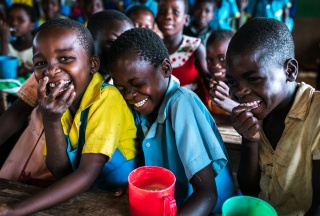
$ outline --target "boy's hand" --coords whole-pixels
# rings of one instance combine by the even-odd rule
[[[43,79],[39,81],[38,90],[38,101],[39,105],[42,115],[43,119],[45,119],[51,121],[60,121],[62,115],[72,104],[75,98],[75,93],[73,84],[70,84],[65,90],[64,84],[60,83],[55,88],[51,88],[49,92],[48,93],[47,87],[48,81],[48,77],[44,77]]]
[[[260,125],[258,124],[258,120],[253,115],[250,108],[247,107],[242,105],[239,105],[232,110],[231,121],[232,119],[233,126],[238,133],[245,139],[249,141],[255,142],[260,140],[260,135],[259,131],[260,129]]]

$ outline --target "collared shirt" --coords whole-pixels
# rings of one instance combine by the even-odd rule
[[[163,100],[160,106],[157,118],[155,122],[150,122],[147,116],[141,114],[135,113],[136,117],[143,126],[145,132],[147,132],[142,144],[146,165],[152,165],[164,167],[170,170],[174,173],[176,178],[175,198],[179,206],[193,193],[192,185],[188,181],[198,172],[208,165],[211,164],[215,174],[217,176],[216,180],[218,191],[219,201],[222,202],[234,194],[234,186],[227,165],[226,151],[222,139],[215,123],[212,117],[200,99],[191,91],[180,86],[179,81],[173,76],[171,76],[168,88]],[[220,212],[221,205],[217,205],[216,212]],[[221,176],[223,181],[217,178]]]
[[[265,200],[275,207],[279,215],[286,216],[295,216],[304,215],[311,205],[313,192],[312,183],[312,160],[320,160],[320,114],[319,110],[320,104],[320,92],[315,92],[315,89],[305,83],[301,83],[296,94],[294,102],[285,120],[285,128],[275,150],[274,150],[262,131],[261,136],[261,140],[259,152],[259,161],[261,172],[260,186],[261,190],[259,197]]]

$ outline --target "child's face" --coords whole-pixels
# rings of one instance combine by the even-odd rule
[[[94,40],[96,52],[100,59],[100,67],[99,72],[104,75],[106,75],[108,70],[106,60],[109,53],[110,48],[114,40],[116,40],[119,35],[120,35],[127,30],[131,29],[132,27],[133,26],[126,21],[122,21],[118,20],[120,21],[116,21],[112,24],[111,24],[106,28],[101,29],[101,31],[96,33]]]
[[[194,10],[194,19],[200,29],[204,28],[204,27],[208,26],[208,23],[212,20],[213,16],[213,10],[214,6],[212,3],[206,2],[202,2],[196,6]]]
[[[136,54],[132,54],[117,60],[114,64],[110,65],[111,76],[113,80],[115,85],[121,93],[129,106],[140,113],[145,114],[150,114],[157,110],[161,103],[166,91],[168,84],[168,78],[171,74],[172,68],[169,60],[167,59],[161,64],[156,68],[152,65],[148,61],[140,60]]]
[[[43,30],[36,35],[33,44],[33,52],[34,74],[38,82],[45,77],[48,77],[48,82],[46,88],[48,94],[51,92],[58,92],[57,98],[62,95],[69,85],[73,85],[77,97],[82,96],[93,75],[97,70],[99,66],[99,59],[95,56],[89,57],[80,43],[75,30],[63,28],[52,28],[50,29]]]
[[[102,0],[88,0],[84,1],[84,10],[87,16],[89,17],[93,14],[101,11],[105,9],[104,8]]]
[[[226,66],[225,62],[226,54],[228,46],[230,39],[222,39],[224,40],[217,41],[213,43],[207,44],[206,49],[206,55],[207,67],[209,71],[212,75],[214,80],[219,81],[219,80],[224,81],[225,81],[226,71]]]
[[[186,24],[189,22],[189,15],[185,13],[185,4],[183,0],[160,0],[159,3],[158,8],[157,23],[159,28],[163,34],[164,36],[168,36],[175,35],[181,32]]]
[[[132,21],[134,25],[134,27],[140,27],[147,28],[153,30],[154,26],[154,22],[155,22],[153,14],[149,13],[151,12],[143,11],[139,11],[131,16],[130,18]]]
[[[59,0],[42,0],[42,7],[47,19],[50,19],[55,18],[59,15],[60,9]]]
[[[288,83],[294,81],[287,74],[286,64],[282,67],[278,66],[278,64],[271,60],[269,61],[261,57],[264,56],[263,50],[258,53],[253,54],[251,53],[234,55],[228,59],[226,80],[229,86],[231,95],[240,103],[250,108],[254,116],[260,120],[265,118],[270,112],[276,108],[280,108],[284,106],[289,102],[286,98],[289,94],[288,91]]]
[[[14,28],[15,28],[15,31],[12,32],[12,35],[18,37],[25,35],[32,32],[34,30],[35,24],[31,22],[30,18],[26,11],[22,9],[18,8],[15,8],[10,11],[8,19],[9,21],[9,25]]]

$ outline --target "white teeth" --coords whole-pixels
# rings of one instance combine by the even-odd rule
[[[59,86],[59,82],[60,83],[64,85],[67,84],[71,82],[71,80],[61,80],[55,83],[51,82],[53,83],[49,83],[49,86],[52,88],[56,87],[58,84]]]
[[[260,101],[251,101],[253,102],[243,103],[240,105],[248,107],[252,109],[259,107],[260,103],[262,102]]]
[[[134,104],[134,106],[139,107],[143,106],[147,101],[149,99],[147,98],[139,102]]]

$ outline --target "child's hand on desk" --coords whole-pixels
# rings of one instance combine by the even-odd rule
[[[250,108],[240,104],[240,105],[234,108],[233,107],[231,118],[233,125],[234,129],[245,139],[249,141],[255,142],[260,140],[260,136],[259,129],[260,131],[260,126],[258,123],[258,119],[254,117],[253,113],[252,113]]]
[[[73,102],[75,98],[76,94],[74,90],[74,86],[72,83],[66,87],[66,84],[60,81],[53,83],[49,83],[48,77],[44,77],[43,79],[39,81],[38,90],[38,100],[39,106],[41,110],[43,118],[44,119],[52,121],[60,121],[62,114],[70,107]],[[49,85],[52,84],[53,86]]]

